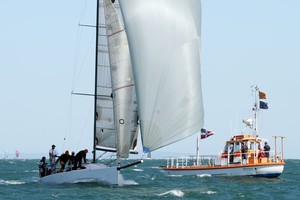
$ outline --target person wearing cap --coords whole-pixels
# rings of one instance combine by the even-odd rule
[[[264,149],[265,155],[268,159],[269,157],[270,147],[266,141],[265,144]]]
[[[76,170],[78,168],[84,169],[86,167],[82,167],[82,160],[83,158],[85,165],[86,163],[86,155],[88,152],[88,150],[86,149],[84,150],[82,150],[77,153],[75,157],[75,160],[73,169]]]
[[[67,162],[68,162],[70,158],[69,152],[67,149],[64,154],[63,154],[59,157],[58,158],[56,162],[56,165],[59,161],[61,166],[61,167],[59,171],[60,172],[64,172],[65,166]]]
[[[55,149],[56,145],[55,147],[54,143],[49,151],[49,158],[51,170],[51,173],[55,172],[56,168],[56,157],[58,157],[57,155],[57,151]]]

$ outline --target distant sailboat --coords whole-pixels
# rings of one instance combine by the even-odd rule
[[[4,152],[4,156],[3,159],[7,159],[9,155],[8,149],[7,151],[5,148]]]
[[[19,150],[16,150],[15,155],[17,159],[20,155],[20,154]]]
[[[201,5],[199,0],[121,0],[117,1],[107,0],[97,0],[96,47],[94,123],[94,139],[93,162],[97,159],[96,151],[112,152],[116,154],[116,160],[112,160],[111,164],[107,165],[94,163],[86,165],[86,169],[68,171],[41,177],[40,181],[59,183],[84,181],[88,180],[104,182],[110,184],[118,184],[119,172],[123,169],[142,162],[139,161],[124,165],[121,159],[128,158],[130,153],[134,153],[137,142],[137,134],[140,130],[144,153],[148,153],[183,139],[199,131],[203,125],[203,113],[200,66],[200,43]]]

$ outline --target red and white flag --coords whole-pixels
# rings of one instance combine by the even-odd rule
[[[211,131],[207,131],[207,130],[202,128],[201,131],[201,138],[199,139],[204,139],[209,137],[210,136],[214,134],[215,133]]]

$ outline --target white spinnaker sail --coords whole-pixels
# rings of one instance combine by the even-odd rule
[[[200,59],[201,6],[200,0],[119,0],[125,24],[130,50],[136,87],[139,117],[141,127],[142,140],[144,148],[151,151],[165,146],[187,137],[199,131],[203,125],[204,117],[201,84]]]
[[[108,46],[111,74],[112,91],[115,123],[117,150],[118,157],[127,158],[129,157],[129,151],[135,139],[137,123],[137,108],[136,103],[135,88],[130,57],[126,33],[115,8],[110,0],[104,0],[106,34],[108,39]]]

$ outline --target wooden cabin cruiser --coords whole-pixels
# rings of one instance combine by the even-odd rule
[[[163,168],[166,175],[203,175],[236,176],[248,176],[271,177],[277,177],[282,173],[284,168],[283,147],[283,136],[273,136],[274,140],[274,145],[271,150],[267,147],[263,148],[267,141],[259,137],[258,136],[258,127],[257,123],[258,117],[258,109],[266,109],[269,107],[261,107],[260,99],[265,99],[266,97],[265,93],[259,91],[257,87],[255,87],[255,102],[253,110],[254,112],[254,119],[247,119],[242,121],[252,130],[252,134],[245,134],[235,135],[225,142],[225,146],[223,152],[218,156],[201,156],[197,153],[198,155],[185,158],[168,158],[167,163]],[[199,138],[198,136],[197,147],[199,150]]]

